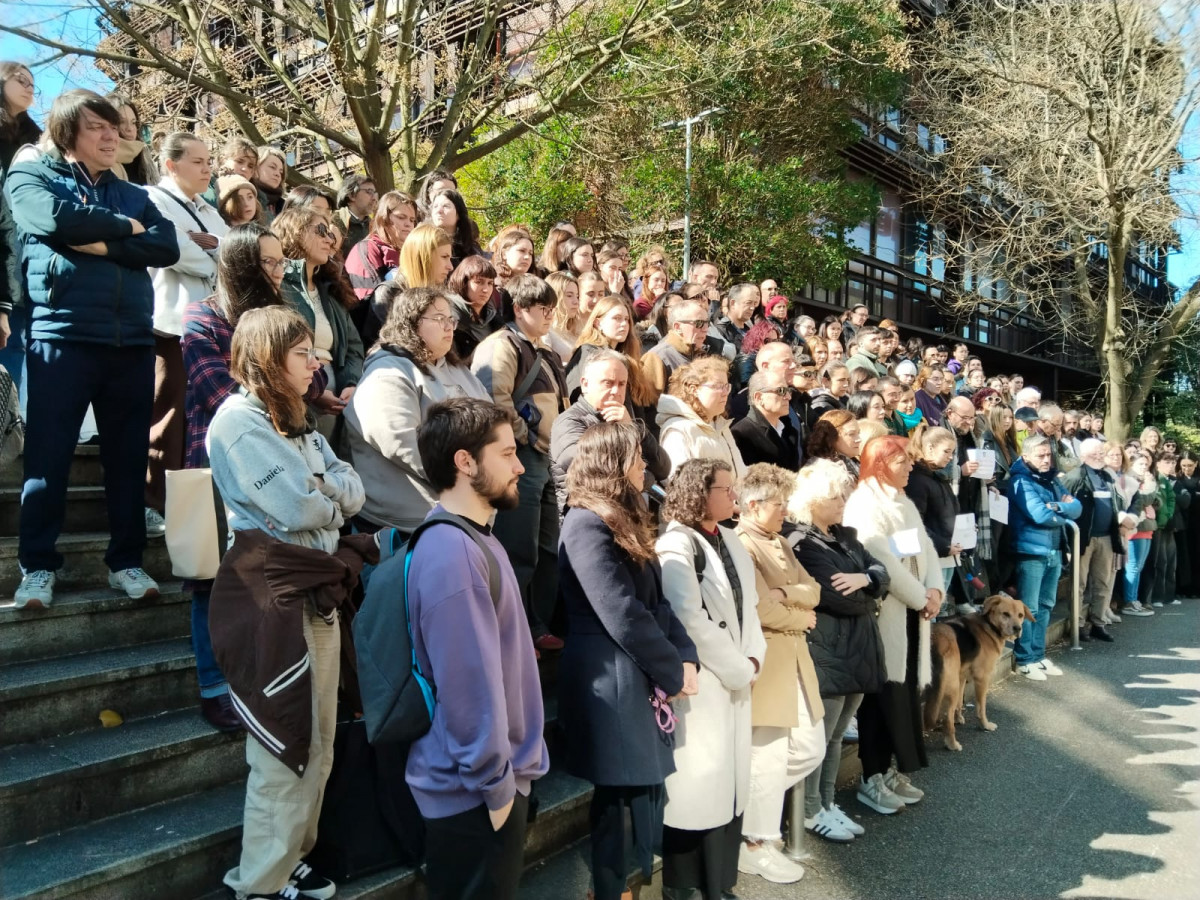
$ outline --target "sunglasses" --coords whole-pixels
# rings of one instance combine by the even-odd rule
[[[314,231],[321,239],[333,239],[333,234],[330,228],[323,223],[320,223],[314,227]]]
[[[774,394],[781,397],[788,397],[791,393],[791,389],[785,386],[781,386],[773,389],[766,389],[756,392],[759,394]]]
[[[816,369],[801,369],[796,372],[797,376],[807,379],[815,378],[817,374]]]

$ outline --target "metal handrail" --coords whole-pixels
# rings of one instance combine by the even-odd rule
[[[1072,530],[1072,582],[1071,615],[1072,650],[1081,650],[1079,619],[1081,603],[1080,586],[1080,529],[1076,522],[1066,518],[1065,523]]]
[[[787,803],[789,828],[783,851],[785,856],[794,861],[801,862],[810,859],[811,855],[804,850],[804,816],[806,779],[802,779],[787,792]],[[819,777],[820,769],[807,777]]]

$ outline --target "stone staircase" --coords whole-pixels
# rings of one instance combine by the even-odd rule
[[[48,611],[17,611],[10,600],[20,578],[16,550],[22,461],[0,472],[0,556],[0,900],[149,900],[224,897],[220,879],[238,855],[246,771],[243,736],[218,734],[199,716],[193,654],[190,647],[190,599],[172,579],[163,539],[151,539],[143,565],[163,588],[158,599],[134,601],[109,588],[103,556],[107,541],[103,480],[96,447],[80,446],[73,464],[66,526],[58,546],[67,559],[58,576],[55,601]],[[531,867],[586,835],[590,785],[554,769],[537,786],[541,809],[527,836],[526,858]],[[399,867],[340,887],[338,896],[352,900],[422,897],[419,872]],[[119,713],[123,724],[104,729],[98,715],[106,709]],[[553,738],[555,704],[547,703],[548,738]]]

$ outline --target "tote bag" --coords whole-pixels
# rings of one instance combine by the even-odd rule
[[[216,578],[221,556],[218,529],[218,512],[210,468],[166,470],[165,537],[174,576],[185,579],[202,580]]]

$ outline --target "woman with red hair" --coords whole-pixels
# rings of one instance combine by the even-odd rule
[[[923,742],[919,691],[931,682],[930,622],[940,609],[943,593],[943,581],[937,553],[923,525],[917,509],[904,493],[914,464],[907,453],[908,439],[889,435],[868,440],[860,456],[860,483],[847,500],[843,523],[855,529],[863,546],[886,567],[891,582],[876,619],[884,650],[885,684],[879,692],[865,695],[859,711],[859,754],[863,772],[857,795],[860,802],[884,815],[921,800],[923,792],[913,786],[906,775],[928,765]]]

